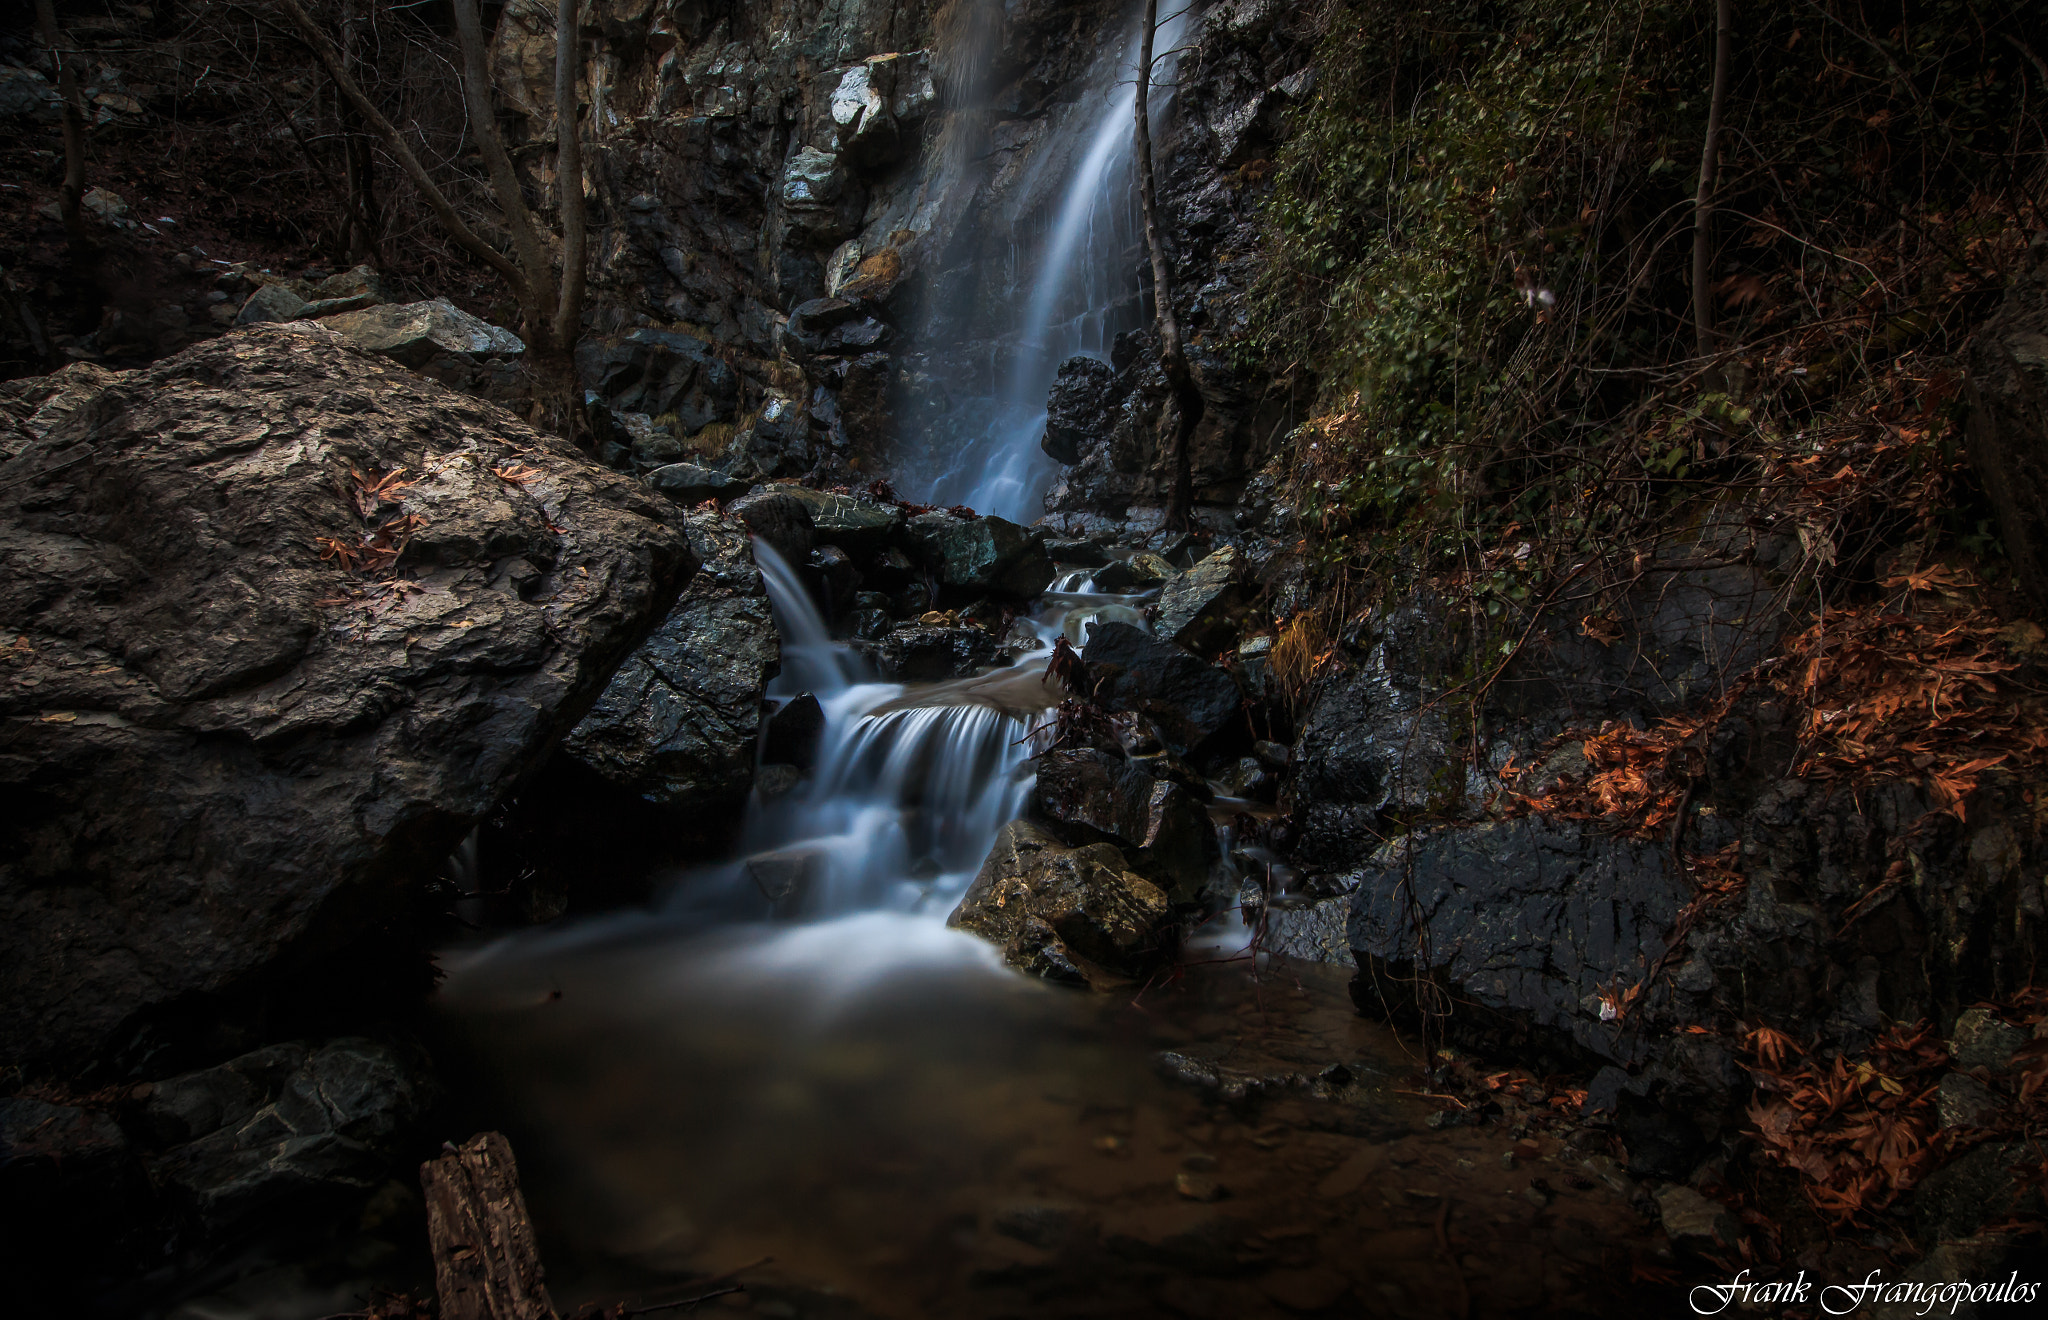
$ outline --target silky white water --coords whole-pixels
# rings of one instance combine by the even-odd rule
[[[1115,335],[1143,324],[1142,238],[1133,164],[1134,117],[1139,29],[1134,25],[1094,63],[1080,99],[1056,121],[1035,168],[1067,168],[1049,224],[1034,215],[1016,218],[1009,250],[1029,254],[1016,264],[1024,274],[1013,284],[1022,299],[992,300],[1003,323],[979,326],[976,337],[1001,346],[1008,363],[994,362],[995,397],[977,402],[985,419],[940,459],[928,483],[906,472],[905,489],[928,489],[928,503],[965,506],[1027,524],[1043,516],[1045,494],[1058,469],[1040,447],[1046,421],[1046,399],[1061,363],[1078,354],[1106,358]],[[1161,22],[1156,36],[1152,112],[1156,121],[1171,97],[1178,44],[1187,21],[1185,7],[1176,7]]]

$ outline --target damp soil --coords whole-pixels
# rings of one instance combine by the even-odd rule
[[[1469,1122],[1453,1102],[1426,1092],[1415,1043],[1355,1014],[1342,970],[1318,964],[1210,962],[1110,994],[1049,989],[999,967],[988,949],[925,918],[870,914],[806,926],[693,931],[639,918],[452,957],[438,1012],[457,1109],[473,1124],[511,1134],[559,1308],[624,1298],[647,1304],[687,1297],[733,1271],[746,1288],[703,1303],[694,1313],[824,1317],[1615,1315],[1654,1300],[1639,1279],[1662,1239],[1631,1203],[1632,1186],[1611,1159],[1524,1124]]]

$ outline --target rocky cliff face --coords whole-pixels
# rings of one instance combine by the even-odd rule
[[[601,218],[594,273],[595,339],[583,351],[584,382],[614,415],[607,460],[643,470],[689,456],[749,479],[796,475],[841,482],[894,471],[928,472],[979,427],[1018,346],[1009,307],[1027,298],[1041,273],[1032,263],[1087,142],[1078,131],[1115,91],[1088,70],[1129,37],[1136,13],[1102,0],[826,2],[796,0],[749,7],[694,0],[610,0],[586,8],[592,134],[586,188]],[[1258,245],[1252,213],[1285,107],[1310,92],[1306,40],[1286,7],[1266,0],[1229,0],[1196,13],[1157,144],[1178,302],[1194,337],[1211,413],[1194,441],[1198,494],[1231,526],[1245,485],[1286,425],[1288,401],[1233,366],[1218,346],[1245,326],[1245,296]],[[1069,469],[1048,502],[1071,532],[1097,532],[1147,517],[1162,488],[1157,420],[1164,394],[1141,334],[1119,341],[1115,405],[1056,448]],[[537,144],[551,116],[552,8],[530,0],[507,5],[493,43],[499,86]],[[1144,326],[1139,247],[1116,254],[1100,313],[1110,330]]]

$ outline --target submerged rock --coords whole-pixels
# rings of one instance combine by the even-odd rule
[[[1006,962],[1049,979],[1097,984],[1142,974],[1164,961],[1171,951],[1165,928],[1172,909],[1165,893],[1129,869],[1121,852],[1105,842],[1072,849],[1036,825],[1017,820],[1004,827],[990,855],[947,923],[1002,947]]]
[[[497,410],[403,371],[322,327],[296,323],[240,331],[111,381],[6,466],[0,496],[0,790],[11,800],[0,826],[0,1054],[16,1061],[104,1058],[117,1034],[150,1010],[300,968],[406,912],[453,846],[551,746],[651,620],[665,612],[692,559],[667,502]]]
[[[664,620],[622,665],[590,712],[563,741],[562,752],[612,783],[655,805],[673,809],[738,808],[749,792],[769,679],[780,671],[780,643],[761,576],[751,560],[744,524],[709,512],[689,514],[690,543],[703,564]]]

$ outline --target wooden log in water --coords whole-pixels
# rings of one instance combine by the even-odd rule
[[[498,1132],[483,1132],[452,1152],[422,1165],[421,1173],[442,1320],[559,1320],[550,1300],[509,1142]]]

